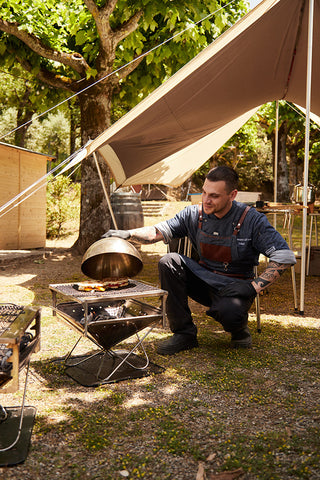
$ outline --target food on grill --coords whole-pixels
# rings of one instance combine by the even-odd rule
[[[116,279],[108,280],[102,283],[82,282],[75,285],[75,288],[79,290],[80,291],[105,291],[109,289],[116,289],[128,286],[129,283],[128,278],[118,278],[120,279]]]
[[[105,291],[106,288],[105,288],[104,284],[99,283],[95,283],[83,282],[74,285],[75,288],[80,291]]]

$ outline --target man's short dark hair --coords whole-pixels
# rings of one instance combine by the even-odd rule
[[[238,189],[238,185],[239,177],[235,170],[230,167],[226,166],[219,166],[210,170],[206,176],[206,179],[213,182],[224,181],[226,185],[228,193],[236,189]]]

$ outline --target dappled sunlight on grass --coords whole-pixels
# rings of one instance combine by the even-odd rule
[[[12,285],[12,286],[16,285],[20,285],[33,279],[36,277],[36,274],[23,274],[13,275],[10,272],[6,273],[2,273],[0,276],[1,287],[5,285]]]
[[[15,284],[13,289],[11,284],[9,285],[1,285],[0,290],[0,302],[7,303],[12,303],[24,305],[28,305],[32,303],[36,295],[29,289],[16,284]]]
[[[139,407],[143,406],[150,405],[153,403],[152,399],[149,394],[149,398],[145,398],[145,395],[139,394],[141,393],[136,393],[129,399],[125,402],[124,402],[123,406],[125,409],[129,409],[135,407]]]
[[[298,314],[296,315],[273,315],[271,314],[267,315],[263,314],[261,317],[261,322],[262,326],[267,323],[272,324],[278,324],[284,327],[299,326],[318,329],[320,326],[320,317],[305,317]],[[250,314],[249,319],[254,322],[255,318],[255,314]]]
[[[193,317],[199,331],[199,348],[167,357],[156,354],[157,343],[172,333],[158,323],[143,343],[151,362],[164,368],[164,372],[140,378],[89,388],[78,384],[66,374],[63,360],[80,336],[52,314],[49,283],[72,282],[82,278],[80,268],[81,258],[61,252],[42,263],[32,263],[13,268],[11,280],[6,270],[7,285],[1,287],[1,300],[25,304],[36,301],[42,304],[42,328],[41,351],[32,356],[27,401],[37,409],[31,449],[25,463],[4,472],[7,479],[25,478],[42,479],[57,476],[62,480],[82,478],[110,480],[121,478],[120,471],[127,472],[130,479],[174,480],[195,480],[199,460],[203,463],[208,478],[214,473],[242,468],[249,480],[306,480],[320,478],[319,435],[320,312],[319,303],[320,277],[307,278],[305,317],[294,313],[290,273],[286,273],[261,299],[261,333],[257,332],[255,309],[250,310],[249,325],[253,340],[252,350],[235,350],[230,348],[230,337],[215,320],[205,314],[206,308],[190,301]],[[160,243],[141,247],[144,267],[138,278],[154,285],[158,284],[157,262],[166,251],[166,245]],[[88,338],[82,338],[74,355],[88,354],[97,348]],[[17,405],[21,401],[22,389],[15,393],[6,395],[5,404]],[[115,350],[132,348],[137,341],[135,335],[116,346]],[[150,218],[150,225],[162,219]]]

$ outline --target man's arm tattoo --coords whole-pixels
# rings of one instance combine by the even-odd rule
[[[282,264],[272,261],[270,261],[267,266],[265,271],[259,276],[253,280],[253,284],[258,292],[266,288],[272,284],[283,274],[286,269],[291,266],[288,264]]]
[[[136,229],[134,229],[130,230],[130,240],[141,244],[150,244],[155,243],[164,239],[162,234],[155,228],[155,227],[152,226],[148,227],[143,227]]]

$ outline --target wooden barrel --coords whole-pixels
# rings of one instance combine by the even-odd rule
[[[113,211],[117,224],[118,229],[123,230],[128,230],[136,228],[144,227],[144,220],[142,207],[140,194],[135,193],[131,192],[114,192],[111,196],[111,204]]]

